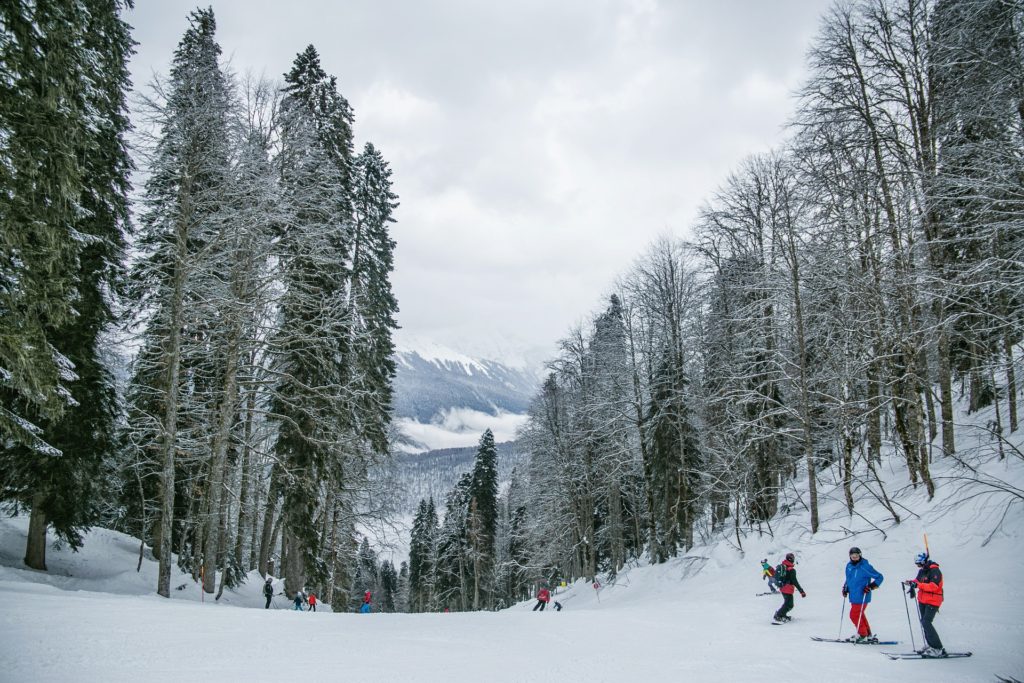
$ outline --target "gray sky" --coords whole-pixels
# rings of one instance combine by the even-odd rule
[[[792,108],[791,94],[804,73],[804,55],[827,2],[784,0],[740,2],[573,0],[569,1],[393,0],[220,0],[213,3],[221,46],[236,72],[251,70],[279,78],[304,46],[313,44],[355,111],[357,146],[372,140],[392,166],[395,189],[402,200],[393,234],[398,244],[394,277],[404,335],[425,338],[471,353],[503,357],[538,350],[550,356],[563,332],[598,308],[614,280],[658,234],[686,235],[700,205],[744,156],[776,146]],[[165,73],[193,4],[171,0],[139,0],[127,18],[140,45],[131,67],[137,87],[147,84],[153,72]]]

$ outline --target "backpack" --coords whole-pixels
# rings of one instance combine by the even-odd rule
[[[784,563],[779,563],[775,568],[775,577],[778,583],[781,584],[786,582],[788,577],[788,571]]]

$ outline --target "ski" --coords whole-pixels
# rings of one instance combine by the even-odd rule
[[[973,652],[949,652],[943,657],[929,656],[918,653],[881,653],[892,660],[934,659],[960,658],[972,656]]]
[[[901,641],[885,641],[865,642],[861,642],[845,639],[838,639],[819,637],[811,637],[812,640],[819,642],[825,642],[846,643],[860,645],[892,645],[899,644]]]
[[[777,592],[763,592],[759,593],[756,593],[755,596],[777,595],[780,594]]]

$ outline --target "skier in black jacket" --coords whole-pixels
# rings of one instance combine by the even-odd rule
[[[273,596],[273,592],[272,577],[267,576],[263,589],[263,593],[266,598],[266,602],[265,609],[270,609],[271,603]]]
[[[795,567],[795,555],[791,552],[786,555],[781,565],[785,570],[780,578],[778,571],[775,578],[780,581],[784,602],[774,615],[774,623],[784,623],[791,620],[787,613],[794,607],[794,592],[798,590],[802,598],[806,598],[806,593],[798,582]]]

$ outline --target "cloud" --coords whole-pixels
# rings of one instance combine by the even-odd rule
[[[218,0],[218,38],[237,69],[282,74],[305,44],[314,44],[355,111],[357,148],[372,140],[392,166],[395,189],[401,201],[393,234],[398,243],[393,281],[401,309],[398,321],[408,330],[458,348],[477,335],[517,336],[533,347],[549,348],[569,326],[595,309],[614,280],[656,235],[686,235],[702,203],[746,155],[780,143],[792,105],[788,97],[803,74],[804,54],[824,6],[815,0],[719,3],[600,0],[527,1],[511,4],[478,3],[473,0],[353,3],[306,0],[285,4],[261,0]],[[132,66],[136,77],[166,68],[192,3],[169,0],[137,4],[129,16],[141,45]]]
[[[527,421],[527,415],[503,412],[494,415],[466,408],[454,408],[445,411],[433,421],[429,423],[423,423],[410,418],[400,418],[395,420],[396,427],[404,434],[414,441],[425,445],[432,449],[474,446],[478,444],[482,433],[487,429],[491,429],[497,443],[514,440],[517,429]]]

